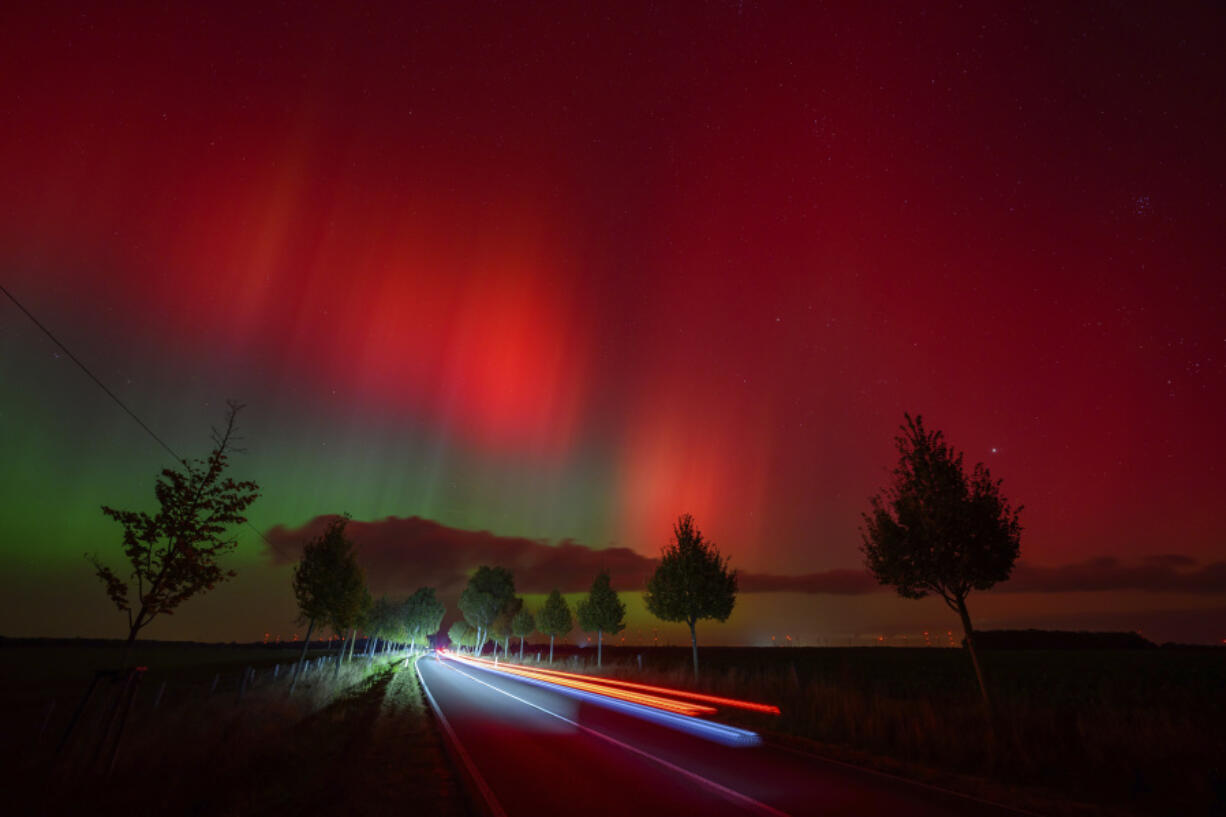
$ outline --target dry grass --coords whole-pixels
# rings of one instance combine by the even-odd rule
[[[262,665],[239,699],[239,682],[247,664],[231,650],[222,663],[182,664],[167,660],[173,671],[158,671],[153,663],[133,705],[113,771],[107,774],[108,751],[97,751],[117,688],[100,688],[59,756],[54,747],[86,685],[80,678],[62,685],[73,690],[57,708],[50,727],[43,732],[40,717],[14,718],[18,725],[4,740],[5,768],[14,778],[9,787],[30,813],[56,813],[88,803],[90,813],[157,814],[338,813],[355,804],[368,814],[381,814],[391,807],[383,795],[396,786],[431,804],[433,813],[458,813],[459,797],[432,722],[423,705],[414,672],[402,656],[343,664],[338,672],[334,664],[311,668],[299,681],[291,697],[286,663],[274,678],[271,664]],[[167,687],[156,709],[153,704],[163,680]],[[219,666],[225,668],[217,688],[210,693]],[[378,768],[385,768],[382,777],[370,777]]]
[[[602,674],[780,705],[782,717],[729,714],[729,721],[944,773],[985,778],[1013,786],[1055,792],[1061,797],[1144,813],[1192,815],[1226,812],[1226,652],[1219,650],[1178,650],[1059,652],[1030,651],[988,652],[983,658],[994,703],[994,739],[989,739],[986,720],[968,659],[961,650],[876,648],[760,649],[711,648],[702,651],[703,673],[694,680],[687,650],[664,648],[607,648]],[[595,672],[592,649],[564,653],[556,664]],[[638,671],[637,654],[643,655],[644,671]]]

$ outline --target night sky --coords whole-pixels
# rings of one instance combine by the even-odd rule
[[[863,577],[857,529],[869,496],[885,483],[904,411],[919,412],[1024,505],[1021,563],[1014,581],[969,599],[977,625],[1133,628],[1160,641],[1226,639],[1226,243],[1225,14],[1214,4],[935,6],[621,2],[608,4],[287,4],[227,13],[209,4],[187,13],[146,6],[16,4],[0,13],[0,281],[178,452],[203,457],[228,397],[247,402],[234,472],[263,486],[248,528],[238,530],[237,579],[147,630],[149,636],[248,640],[294,633],[288,562],[322,515],[349,511],[375,590],[401,593],[428,581],[451,593],[477,560],[513,564],[524,591],[583,590],[597,567],[611,567],[632,608],[628,641],[653,638],[636,585],[685,511],[746,575],[733,619],[698,631],[708,642],[765,643],[788,634],[805,643],[958,629],[942,603],[902,601]],[[8,301],[0,297],[0,635],[124,635],[124,627],[81,554],[120,561],[120,532],[98,506],[151,508],[153,476],[171,459]]]

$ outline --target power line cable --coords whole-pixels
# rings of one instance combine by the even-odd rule
[[[0,283],[0,291],[6,296],[106,394],[154,440],[178,462],[187,467],[187,461],[179,455],[160,437],[99,378],[61,341],[41,322],[6,288]],[[271,543],[249,520],[245,523],[270,547]]]

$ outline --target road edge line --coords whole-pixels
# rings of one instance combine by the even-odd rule
[[[458,737],[430,691],[417,661],[414,661],[414,669],[430,704],[432,710],[443,728],[449,753],[459,758],[466,777],[480,795],[487,811],[493,817],[507,817],[507,814],[486,782],[477,769],[475,764],[461,743]]]
[[[750,796],[730,788],[685,768],[570,719],[473,676],[453,665],[450,669],[515,700],[536,709],[617,746],[655,762],[670,770],[681,774],[700,784],[712,789],[726,799],[776,817],[792,817],[788,813],[757,800]]]

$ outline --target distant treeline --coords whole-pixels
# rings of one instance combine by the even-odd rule
[[[0,647],[77,646],[103,647],[108,646],[122,646],[126,639],[91,638],[85,637],[8,637],[0,635]],[[231,647],[281,649],[301,647],[302,641],[283,640],[279,642],[270,641],[236,642],[208,642],[177,640],[156,640],[142,639],[140,643],[142,647],[198,647],[202,648]],[[339,641],[330,641],[326,639],[313,639],[312,645],[339,644]]]
[[[976,644],[984,649],[1001,650],[1036,649],[1049,650],[1140,649],[1154,649],[1158,646],[1135,632],[1099,632],[1026,629],[1022,630],[1003,630],[975,631]]]

